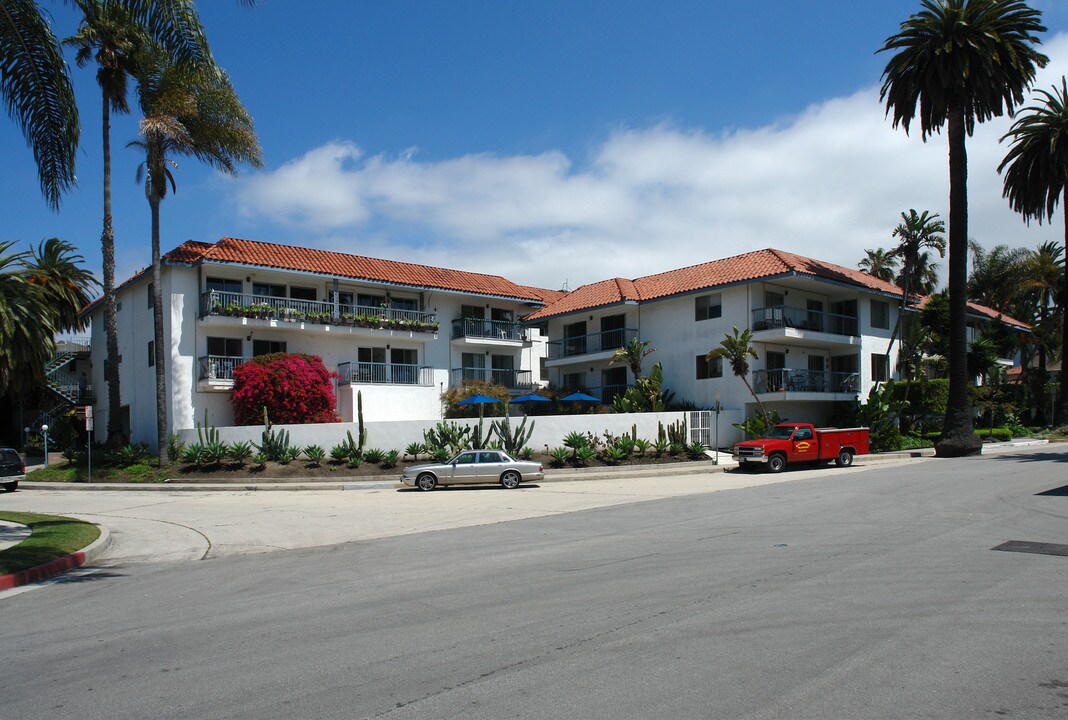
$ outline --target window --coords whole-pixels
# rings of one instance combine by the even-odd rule
[[[286,352],[286,341],[258,340],[253,340],[253,356],[259,356],[274,353],[282,353]]]
[[[783,292],[769,291],[765,291],[765,307],[769,308],[773,307],[777,307],[785,305],[785,296]]]
[[[511,322],[513,319],[513,313],[510,309],[495,308],[491,308],[491,319],[496,321],[507,322]]]
[[[286,298],[286,289],[284,285],[261,283],[253,283],[252,292],[253,296],[280,298]]]
[[[473,452],[464,452],[457,456],[455,462],[458,464],[473,464],[477,463],[477,453]]]
[[[243,341],[239,338],[207,337],[207,354],[211,356],[228,357],[241,357],[243,354]]]
[[[813,440],[813,432],[811,428],[798,428],[795,432],[792,439],[795,441],[809,441]]]
[[[716,294],[701,296],[695,298],[695,321],[700,321],[722,317],[722,305],[721,294],[717,293]]]
[[[148,367],[154,367],[155,356],[154,345],[154,340],[152,341],[148,341],[147,345],[148,347]]]
[[[154,308],[154,283],[150,282],[147,287],[147,308]]]
[[[390,305],[393,309],[409,311],[418,311],[418,304],[417,300],[412,298],[395,297],[390,300]]]
[[[563,376],[563,388],[570,390],[577,390],[584,386],[584,373],[570,373]]]
[[[392,348],[390,356],[390,361],[395,364],[410,365],[417,365],[417,351],[414,349]]]
[[[118,312],[122,311],[123,307],[123,305],[122,301],[117,301],[116,304],[116,312]]]
[[[824,305],[823,301],[808,299],[806,305],[807,312],[806,317],[807,329],[818,331],[823,331],[824,327]]]
[[[785,353],[776,351],[767,351],[765,354],[765,368],[768,370],[777,370],[786,368],[785,359]]]
[[[622,348],[625,344],[625,330],[626,318],[625,314],[619,314],[617,315],[607,316],[600,319],[601,339],[601,350],[608,350]]]
[[[717,358],[713,360],[709,360],[705,355],[698,355],[696,358],[696,379],[698,380],[718,378],[722,377],[723,362],[722,358]]]
[[[484,464],[505,462],[499,453],[495,452],[481,452],[479,462]]]
[[[239,294],[243,291],[242,281],[238,279],[232,279],[212,277],[206,278],[206,290],[211,291],[232,293]]]
[[[870,300],[871,314],[871,327],[881,329],[889,329],[889,303],[882,301]]]
[[[872,382],[883,382],[889,380],[889,356],[884,354],[871,354],[871,368]]]
[[[483,306],[467,305],[461,305],[461,317],[465,318],[484,319],[485,315],[485,309]]]
[[[375,295],[360,293],[357,297],[357,305],[364,307],[380,307],[386,305],[386,299],[385,295]]]
[[[315,288],[307,287],[290,287],[289,296],[292,299],[311,301],[317,301],[317,292]]]

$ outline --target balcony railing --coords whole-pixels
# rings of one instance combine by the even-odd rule
[[[580,336],[568,337],[561,340],[548,341],[548,358],[557,359],[614,350],[626,346],[629,341],[637,337],[637,330],[628,328],[607,331]]]
[[[458,318],[453,320],[452,328],[452,338],[485,338],[499,340],[522,341],[526,340],[526,333],[524,329],[519,323],[512,321],[488,320],[476,318]]]
[[[858,336],[858,319],[854,317],[786,305],[752,309],[752,327],[754,331],[787,327],[848,336]]]
[[[487,368],[461,368],[452,370],[452,385],[461,385],[464,381],[487,382],[511,389],[526,389],[533,388],[532,374],[530,370],[495,369]]]
[[[214,291],[201,294],[200,307],[200,316],[217,315],[316,322],[367,327],[385,327],[395,329],[408,329],[426,332],[437,332],[439,324],[434,313],[411,310],[370,306],[337,304],[327,301],[313,301]]]
[[[199,357],[199,380],[222,380],[233,381],[233,372],[235,368],[251,359],[247,357],[208,355]]]
[[[800,369],[777,369],[775,370],[759,370],[754,372],[754,391],[758,393],[783,392],[848,393],[853,394],[858,393],[859,377],[858,373],[819,371]]]
[[[422,366],[410,364],[361,362],[347,362],[339,364],[338,369],[341,384],[385,384],[427,386],[433,386],[433,368],[428,366]]]

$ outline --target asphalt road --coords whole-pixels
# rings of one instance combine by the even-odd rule
[[[933,461],[848,472],[807,471],[784,483],[640,502],[321,547],[175,563],[129,563],[0,601],[1,718],[12,718],[877,718],[1064,718],[1068,713],[1068,557],[991,550],[1009,539],[1068,545],[1068,453],[1047,447],[956,461]],[[519,507],[542,489],[513,494],[494,490],[418,494],[424,517],[468,494],[497,493]]]

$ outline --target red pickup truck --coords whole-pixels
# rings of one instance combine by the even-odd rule
[[[742,470],[748,470],[762,463],[773,473],[781,472],[788,463],[805,462],[834,461],[840,468],[852,465],[854,456],[869,453],[869,430],[865,428],[818,428],[806,423],[782,423],[773,426],[760,438],[734,444],[732,456]]]

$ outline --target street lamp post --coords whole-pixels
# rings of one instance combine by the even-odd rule
[[[47,424],[43,424],[41,427],[44,443],[44,467],[47,468],[48,466],[48,429],[49,429]]]

